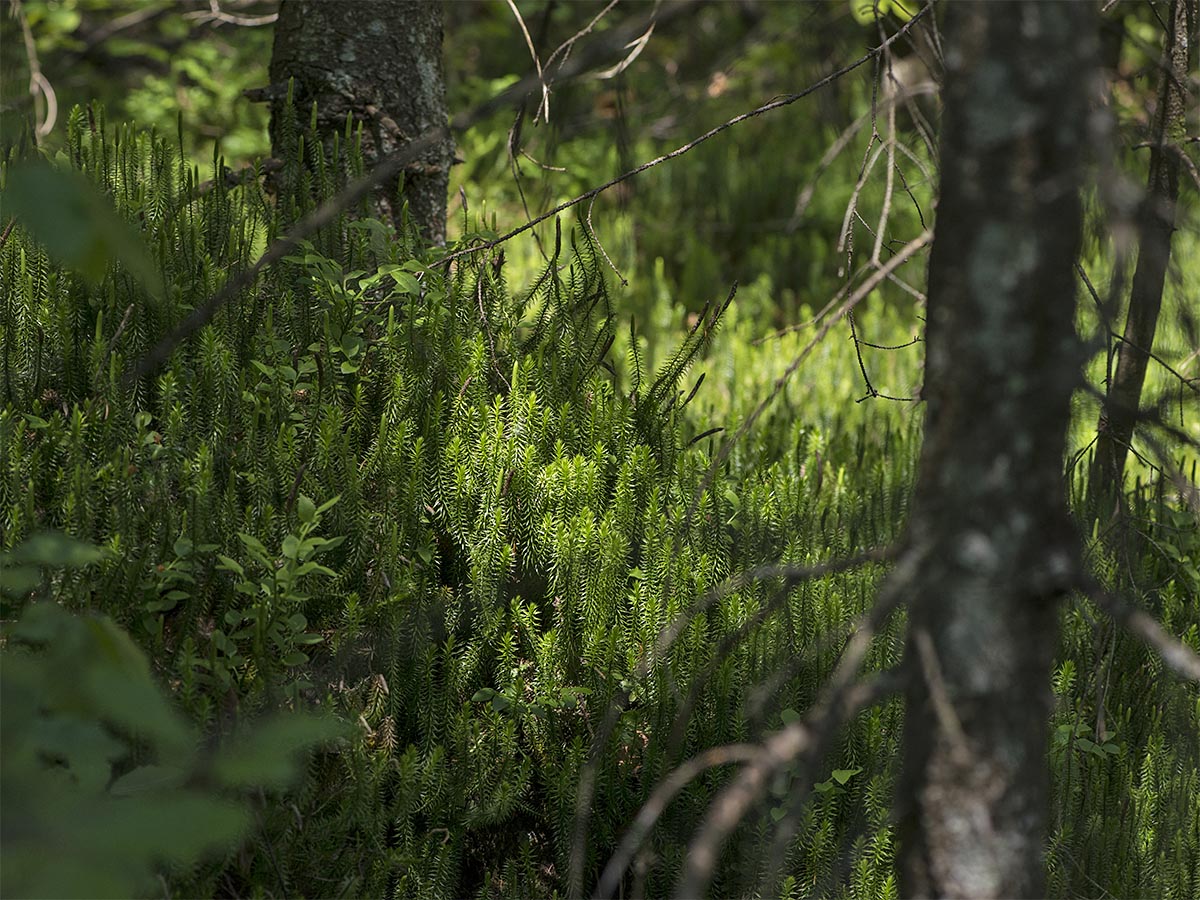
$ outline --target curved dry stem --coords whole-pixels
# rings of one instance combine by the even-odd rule
[[[760,752],[715,800],[691,843],[674,896],[679,899],[704,897],[713,872],[718,853],[724,842],[766,790],[773,774],[802,756],[808,762],[815,762],[831,742],[838,728],[860,711],[898,690],[903,682],[899,670],[890,670],[853,684],[832,683],[821,703],[805,718],[772,735],[762,746]]]
[[[593,894],[596,899],[611,897],[616,891],[634,856],[668,805],[681,790],[710,768],[737,762],[753,762],[763,752],[759,745],[740,743],[714,747],[680,765],[659,783],[627,830],[621,842],[603,871]]]

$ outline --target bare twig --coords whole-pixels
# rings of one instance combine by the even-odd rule
[[[56,122],[57,116],[57,99],[55,89],[41,71],[35,42],[20,0],[13,0],[12,5],[13,11],[21,27],[30,76],[29,95],[34,98],[35,128],[35,138],[39,141],[50,134]],[[46,107],[40,111],[37,102],[39,96]]]
[[[600,877],[593,895],[597,900],[613,896],[635,854],[673,798],[684,788],[707,770],[717,766],[756,760],[763,752],[761,746],[743,743],[713,747],[679,766],[660,782],[628,828]]]
[[[1128,631],[1140,638],[1159,656],[1167,667],[1182,677],[1191,681],[1200,682],[1200,656],[1184,643],[1167,632],[1154,617],[1123,599],[1104,590],[1100,585],[1093,583],[1087,593],[1094,601]]]
[[[954,709],[947,690],[934,644],[927,630],[922,628],[915,631],[913,635],[919,659],[922,674],[928,688],[930,698],[940,726],[952,743],[954,753],[961,762],[969,762],[973,755],[960,720]]]
[[[568,61],[572,49],[577,41],[591,32],[604,16],[616,6],[619,0],[611,0],[608,4],[583,28],[562,44],[548,57],[546,64],[546,70],[562,55],[562,59],[559,63],[559,69]]]
[[[711,483],[713,478],[732,450],[733,445],[751,428],[812,351],[824,338],[836,322],[859,303],[890,273],[901,266],[909,259],[928,244],[932,238],[932,231],[927,229],[893,256],[888,262],[871,273],[840,306],[837,311],[823,322],[817,333],[788,367],[776,380],[770,394],[761,401],[717,453],[704,480],[699,488],[688,515],[690,520],[702,493]]]
[[[624,46],[629,52],[620,62],[610,68],[595,74],[595,78],[604,80],[613,78],[625,71],[638,57],[648,44],[657,23],[651,22],[645,32]]]
[[[274,23],[278,18],[278,13],[274,13],[257,16],[242,16],[226,12],[221,8],[219,0],[209,0],[209,10],[186,13],[183,17],[194,19],[200,22],[218,22],[243,27],[257,27]]]
[[[1179,381],[1181,385],[1200,395],[1200,378],[1188,378],[1179,372],[1157,354],[1135,344],[1131,341],[1118,333],[1110,331],[1110,336],[1123,343],[1129,344],[1137,351],[1145,355],[1156,362]]]
[[[536,77],[541,89],[541,99],[534,117],[535,121],[540,117],[548,124],[550,112],[549,108],[550,92],[543,73],[543,68],[532,39],[522,16],[514,0],[506,0],[508,6],[516,19],[535,67]]]
[[[119,340],[129,323],[135,304],[130,304],[126,309],[120,322],[116,330],[107,345],[104,356],[97,370],[97,380],[101,377],[106,366]]]
[[[446,264],[466,254],[490,249],[532,228],[538,224],[611,188],[641,173],[685,154],[701,144],[739,123],[789,105],[825,87],[876,57],[884,47],[894,42],[924,16],[928,8],[918,13],[880,47],[874,49],[858,59],[836,70],[798,93],[786,95],[728,120],[673,151],[646,162],[617,176],[599,187],[594,188],[560,204],[552,209],[493,240],[459,250],[442,257],[439,263]]]
[[[898,690],[903,682],[900,672],[893,670],[873,676],[855,684],[832,681],[824,693],[824,697],[805,718],[772,735],[762,746],[760,754],[741,770],[733,783],[726,787],[712,804],[690,845],[674,896],[680,900],[703,897],[711,879],[720,847],[766,789],[774,774],[801,756],[811,764],[826,750],[838,728],[860,711]]]

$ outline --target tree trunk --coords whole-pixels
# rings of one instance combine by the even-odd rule
[[[1090,480],[1089,495],[1095,501],[1122,490],[1125,460],[1132,439],[1144,381],[1157,327],[1175,223],[1182,149],[1179,143],[1185,129],[1185,91],[1189,70],[1189,3],[1185,0],[1172,0],[1153,129],[1147,191],[1138,214],[1138,257],[1123,338],[1118,347],[1116,367],[1103,410]]]
[[[899,789],[901,890],[909,897],[1043,897],[1043,851],[1048,805],[1047,725],[1051,707],[1049,676],[1056,645],[1057,602],[1075,572],[1078,542],[1070,523],[1062,475],[1071,393],[1080,382],[1083,351],[1074,327],[1075,293],[1073,266],[1080,240],[1081,214],[1078,196],[1096,21],[1090,3],[949,4],[945,11],[946,71],[938,217],[929,270],[926,377],[927,422],[907,546],[921,560],[914,577],[896,585],[909,600],[909,678],[902,781]]]
[[[317,129],[328,149],[336,134],[344,134],[348,115],[362,126],[362,153],[368,168],[430,129],[447,124],[447,113],[442,58],[442,4],[433,0],[282,0],[277,21],[270,71],[271,83],[282,87],[295,78],[294,101],[302,123],[315,100],[317,107]],[[444,243],[449,169],[453,156],[453,145],[449,140],[404,174],[402,196],[398,181],[379,189],[372,202],[375,215],[399,227],[405,202],[411,219],[430,242]],[[271,135],[276,157],[281,155],[282,99],[276,89],[272,110]]]

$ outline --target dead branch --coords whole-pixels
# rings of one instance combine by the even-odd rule
[[[916,14],[892,37],[860,58],[836,70],[798,93],[787,95],[732,118],[676,149],[625,172],[602,185],[561,203],[556,207],[495,239],[456,251],[441,258],[440,263],[446,264],[466,254],[490,249],[581,203],[586,201],[631,178],[663,163],[686,154],[696,147],[737,124],[794,103],[825,87],[874,58],[888,46],[897,40],[919,21],[928,10],[928,6]]]
[[[1105,590],[1093,581],[1087,591],[1088,596],[1124,628],[1144,641],[1160,658],[1167,667],[1185,679],[1200,683],[1200,656],[1183,642],[1167,632],[1154,617],[1122,598]]]
[[[856,683],[839,683],[836,676],[824,693],[824,697],[804,719],[789,725],[766,740],[759,753],[716,798],[689,847],[683,870],[674,895],[679,900],[704,896],[714,870],[718,852],[725,841],[768,787],[771,777],[777,772],[800,758],[811,766],[828,747],[839,727],[854,715],[900,689],[904,681],[899,670],[889,670]],[[808,783],[793,787],[793,800],[810,789]],[[806,782],[812,782],[812,777],[806,773]]]
[[[714,747],[680,765],[659,783],[627,830],[601,875],[593,894],[596,899],[612,897],[619,887],[621,879],[637,851],[671,801],[684,788],[707,770],[718,766],[741,762],[746,763],[756,761],[764,750],[758,745],[741,743]]]

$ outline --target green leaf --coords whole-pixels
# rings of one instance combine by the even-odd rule
[[[222,554],[217,554],[219,562],[218,568],[225,571],[229,571],[234,573],[241,577],[245,578],[245,572],[243,566],[238,562],[229,557]]]
[[[100,281],[110,261],[117,260],[155,299],[162,299],[164,287],[157,265],[138,232],[116,212],[110,199],[82,174],[66,168],[55,167],[43,162],[27,162],[14,167],[8,174],[3,199],[4,214],[15,216],[34,238],[44,245],[51,256],[93,281]]]
[[[166,612],[174,609],[177,605],[177,598],[172,598],[168,595],[161,598],[147,602],[143,607],[147,612],[154,613]]]
[[[853,769],[837,769],[832,772],[832,777],[839,785],[844,785],[852,778],[863,771],[861,767],[857,767]]]
[[[290,534],[283,539],[281,550],[283,554],[286,558],[294,560],[298,558],[298,555],[301,548],[301,541],[296,535]]]
[[[396,290],[401,293],[405,293],[415,295],[420,293],[420,284],[414,276],[404,271],[394,271],[389,273],[396,283]]]
[[[317,509],[317,514],[322,514],[330,509],[340,501],[341,495],[339,494],[322,504]],[[342,537],[331,539],[340,543],[343,538]]]
[[[40,532],[29,537],[8,554],[6,559],[12,562],[68,568],[83,567],[101,561],[105,555],[104,550],[61,533],[53,532]]]
[[[292,714],[280,717],[262,724],[245,736],[219,757],[214,765],[214,773],[219,780],[231,787],[284,787],[294,779],[298,773],[295,756],[313,746],[346,734],[346,727],[334,718]]]
[[[493,688],[482,688],[475,693],[470,700],[473,702],[486,702],[491,700],[498,694]]]
[[[129,796],[140,793],[173,789],[182,786],[187,776],[186,770],[172,766],[148,765],[134,769],[115,781],[109,788],[109,794],[120,797]]]
[[[337,573],[331,569],[315,562],[310,561],[304,563],[296,569],[296,576],[302,576],[312,574],[320,574],[329,577],[337,577]]]
[[[258,538],[244,532],[239,532],[238,535],[244,545],[259,562],[269,567],[272,566],[272,559],[267,549]]]
[[[801,720],[802,716],[793,708],[785,708],[781,713],[781,719],[784,725],[788,725]]]
[[[316,507],[314,501],[310,498],[304,495],[300,495],[297,502],[297,515],[301,523],[309,523],[314,520],[316,513]]]

